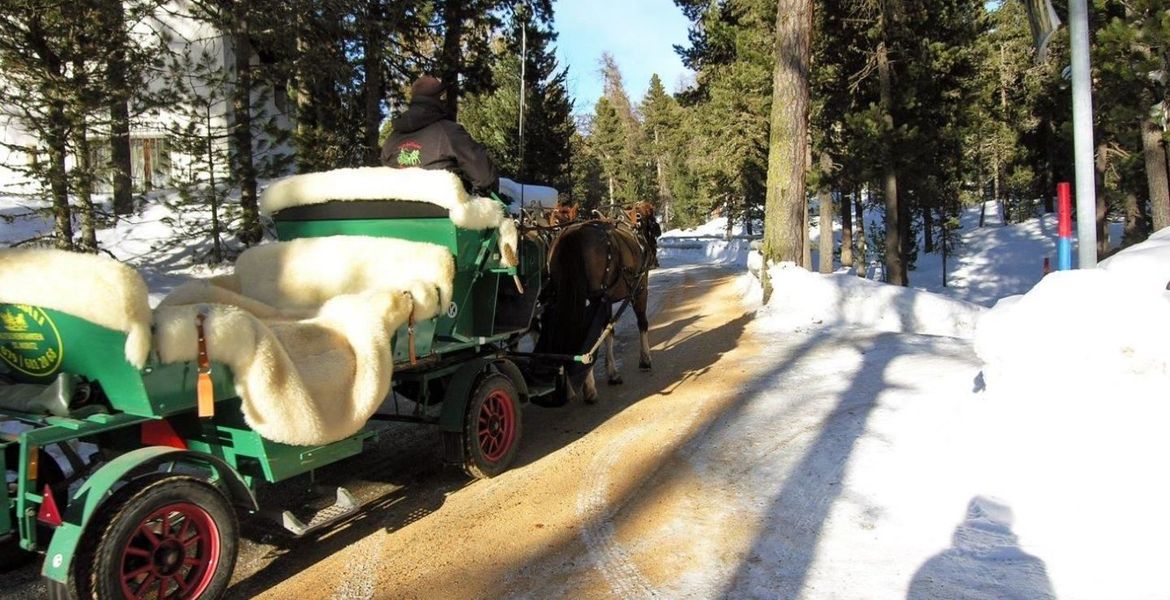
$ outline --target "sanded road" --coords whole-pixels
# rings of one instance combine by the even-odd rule
[[[546,597],[564,591],[575,597],[653,597],[653,570],[670,565],[633,562],[618,539],[613,516],[639,496],[639,490],[671,455],[732,399],[745,371],[736,367],[738,353],[748,357],[757,351],[741,337],[748,320],[739,298],[739,273],[714,267],[687,266],[656,272],[651,289],[651,342],[654,353],[654,371],[637,372],[637,336],[632,320],[621,328],[618,353],[625,381],[620,387],[600,385],[601,401],[594,406],[572,405],[557,409],[530,407],[524,414],[524,442],[515,468],[495,479],[472,482],[438,466],[437,458],[423,458],[439,440],[422,435],[400,454],[386,458],[395,491],[378,500],[353,524],[318,542],[303,540],[279,551],[273,546],[254,557],[258,544],[245,551],[233,597],[298,598],[471,598],[510,596]],[[359,480],[373,479],[351,469],[340,468]]]

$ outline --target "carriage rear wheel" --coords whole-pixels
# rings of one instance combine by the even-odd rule
[[[234,510],[221,492],[202,480],[184,476],[168,476],[148,483],[117,506],[112,507],[109,523],[98,537],[91,564],[79,565],[79,580],[91,583],[93,595],[99,598],[174,598],[179,599],[218,598],[225,592],[233,570],[237,553],[238,523]]]
[[[470,476],[478,478],[489,478],[500,474],[509,468],[517,453],[522,430],[521,410],[515,386],[508,377],[496,372],[483,378],[472,393],[464,421],[464,469]]]

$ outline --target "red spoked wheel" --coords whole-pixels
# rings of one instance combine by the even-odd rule
[[[477,435],[480,449],[486,459],[493,462],[499,461],[514,444],[516,431],[516,415],[514,399],[501,390],[493,390],[482,404],[479,413],[477,427]]]
[[[515,387],[507,377],[501,374],[493,373],[483,378],[472,394],[467,409],[464,428],[465,470],[469,475],[479,478],[491,478],[503,472],[512,464],[517,452],[522,429],[521,411]]]
[[[146,598],[198,598],[208,588],[220,558],[219,530],[214,520],[206,510],[188,501],[162,507],[145,518],[123,548],[120,572],[121,590],[125,598],[136,600]]]
[[[94,596],[101,598],[123,598],[128,600],[163,599],[184,600],[218,598],[226,591],[237,556],[238,524],[234,510],[220,491],[204,481],[188,476],[168,476],[147,483],[121,503],[110,509],[113,514],[97,541],[92,560],[77,564],[78,579],[90,585]]]

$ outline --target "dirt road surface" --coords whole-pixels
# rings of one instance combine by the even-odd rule
[[[432,464],[412,478],[399,470],[393,478],[408,480],[394,498],[385,499],[348,530],[317,542],[302,542],[284,558],[246,558],[244,568],[252,569],[255,559],[268,564],[233,587],[234,597],[293,598],[419,598],[564,597],[590,598],[633,597],[652,591],[662,569],[674,578],[678,568],[659,553],[631,555],[622,541],[638,538],[638,526],[654,526],[653,511],[618,528],[614,517],[639,501],[639,491],[672,454],[730,399],[743,372],[735,367],[736,355],[756,352],[740,338],[748,320],[739,297],[736,272],[709,267],[680,267],[656,273],[651,291],[653,372],[637,372],[637,335],[631,319],[620,331],[618,353],[625,384],[611,387],[599,376],[600,403],[591,406],[572,405],[557,409],[530,407],[525,412],[523,445],[515,468],[495,479],[471,482],[454,472],[437,470],[433,458],[423,458],[435,446],[422,440],[411,456],[386,457],[400,468],[422,461]]]

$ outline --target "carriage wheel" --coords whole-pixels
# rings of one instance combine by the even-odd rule
[[[515,386],[506,376],[495,373],[483,378],[471,396],[464,422],[464,469],[470,476],[478,478],[491,478],[507,470],[517,453],[522,427],[521,411]]]
[[[226,589],[233,570],[237,552],[238,526],[235,512],[222,493],[204,481],[190,477],[169,476],[148,483],[122,503],[111,508],[113,515],[98,539],[92,560],[78,565],[78,580],[91,583],[95,597],[128,599],[161,598],[187,599],[220,597]]]

